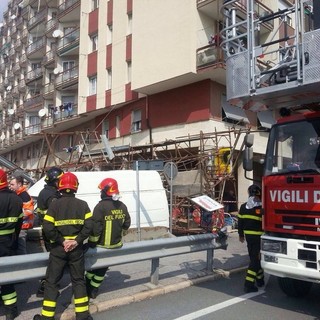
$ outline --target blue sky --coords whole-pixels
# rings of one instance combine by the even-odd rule
[[[7,10],[8,5],[8,1],[10,0],[0,0],[0,21],[4,20],[3,19],[3,12]]]

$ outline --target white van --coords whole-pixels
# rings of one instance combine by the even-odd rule
[[[131,226],[127,235],[125,241],[142,240],[151,239],[169,236],[168,232],[169,228],[169,216],[168,203],[165,190],[162,183],[160,175],[157,171],[147,170],[139,170],[139,188],[137,185],[137,172],[132,170],[114,170],[112,171],[73,172],[79,180],[79,187],[76,196],[86,201],[92,211],[97,203],[100,201],[100,191],[98,188],[99,183],[106,178],[114,178],[118,182],[121,198],[119,199],[127,205],[131,218]],[[28,189],[29,194],[36,200],[38,195],[45,185],[44,178],[42,178]],[[140,199],[140,206],[138,206],[138,199]]]

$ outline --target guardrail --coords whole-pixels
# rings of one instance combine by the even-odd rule
[[[160,258],[189,253],[203,251],[207,251],[207,270],[212,271],[213,265],[214,249],[227,249],[226,237],[222,239],[213,234],[202,234],[204,235],[183,236],[183,237],[148,240],[136,242],[125,243],[122,248],[116,249],[90,248],[85,255],[85,268],[87,270],[110,266],[126,264],[140,261],[151,260],[151,283],[157,285],[159,281],[159,264]],[[5,257],[0,257],[0,285],[11,283],[16,283],[29,280],[44,278],[48,262],[49,253],[39,253],[15,256]]]

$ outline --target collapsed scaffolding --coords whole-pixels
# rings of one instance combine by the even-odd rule
[[[194,208],[192,198],[199,195],[206,195],[222,204],[226,188],[237,194],[236,175],[240,155],[243,148],[242,135],[248,132],[251,128],[239,128],[231,127],[227,130],[218,132],[206,133],[201,132],[198,134],[179,137],[173,140],[168,140],[161,142],[135,146],[122,146],[110,147],[107,137],[95,131],[48,133],[44,133],[36,174],[39,179],[50,165],[57,165],[65,170],[74,171],[101,171],[134,169],[135,161],[153,161],[158,160],[165,163],[173,163],[177,169],[177,176],[172,182],[163,170],[163,166],[158,170],[162,177],[163,183],[168,195],[168,199],[172,209],[172,223],[175,233],[190,233],[203,231],[192,215]],[[65,147],[63,152],[55,153],[55,145],[60,136],[73,136],[73,141],[78,141],[77,145]],[[169,193],[173,194],[169,201]]]

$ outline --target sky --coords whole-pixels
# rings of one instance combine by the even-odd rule
[[[9,0],[0,0],[0,21],[3,21],[3,12],[7,10],[8,6],[8,4]]]

